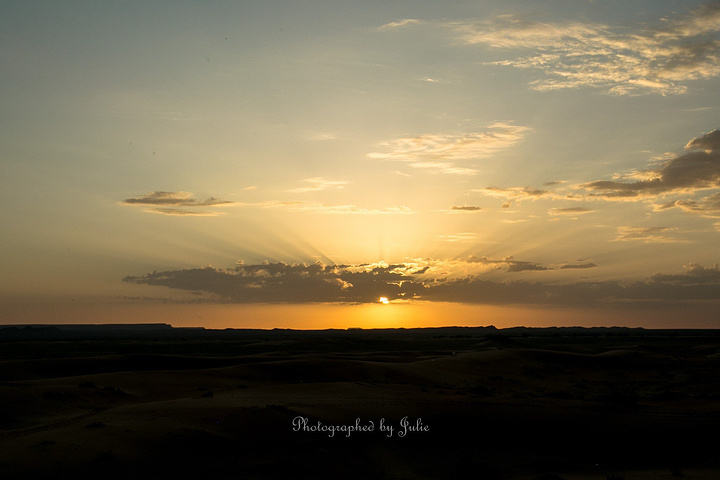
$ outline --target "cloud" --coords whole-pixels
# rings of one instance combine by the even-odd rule
[[[170,216],[217,216],[223,214],[222,212],[203,211],[195,210],[187,210],[171,208],[154,208],[146,210],[147,212]]]
[[[427,169],[436,173],[467,175],[477,173],[473,169],[455,166],[455,162],[469,161],[489,157],[502,150],[507,149],[521,140],[530,128],[499,122],[489,126],[487,131],[483,132],[449,135],[451,134],[425,134],[417,136],[405,137],[383,142],[379,145],[385,151],[367,153],[368,158],[406,162],[414,168]]]
[[[720,130],[714,130],[687,143],[684,152],[664,162],[660,168],[646,170],[642,172],[634,172],[633,176],[643,178],[634,182],[624,182],[612,180],[601,180],[579,185],[579,187],[589,191],[588,196],[608,200],[635,201],[670,194],[690,194],[701,190],[714,189],[720,188]]]
[[[713,131],[701,137],[696,138],[690,141],[684,148],[691,150],[695,149],[699,149],[703,150],[708,153],[716,152],[720,151],[720,131],[714,129]]]
[[[243,303],[316,303],[320,302],[341,303],[377,303],[382,296],[392,300],[409,300],[490,304],[614,306],[653,301],[659,303],[670,301],[720,300],[720,265],[707,267],[692,262],[682,274],[656,274],[642,281],[624,282],[613,280],[594,282],[546,283],[523,281],[502,282],[488,279],[479,274],[449,277],[442,269],[446,262],[427,259],[423,261],[394,264],[377,263],[373,264],[345,265],[267,263],[248,265],[243,264],[224,269],[209,267],[149,273],[145,275],[124,277],[123,281],[134,284],[159,286],[195,292],[200,291],[212,294],[220,301]],[[543,267],[531,262],[515,262],[516,271]],[[595,268],[589,263],[562,267],[567,268]],[[477,263],[491,263],[496,261],[476,256]],[[468,264],[472,262],[454,261],[453,265]]]
[[[460,233],[449,235],[441,235],[439,238],[444,241],[451,242],[471,241],[477,239],[478,235],[474,233],[466,232],[462,232],[464,233]]]
[[[487,188],[475,189],[471,192],[479,193],[488,196],[504,200],[502,207],[507,208],[511,207],[515,202],[519,203],[525,200],[535,200],[541,198],[555,198],[556,196],[552,191],[537,189],[529,187],[511,187],[507,188],[491,187],[485,187]]]
[[[593,210],[588,208],[582,207],[571,207],[569,208],[553,208],[548,211],[548,214],[556,216],[561,215],[573,215],[571,216],[581,215],[593,212]]]
[[[151,273],[140,277],[129,276],[122,280],[130,283],[161,286],[177,289],[208,292],[234,302],[305,303],[325,302],[368,303],[377,302],[381,296],[393,299],[414,298],[422,287],[394,265],[379,264],[373,265],[357,265],[291,264],[278,262],[252,265],[241,264],[233,268],[221,269],[210,267]]]
[[[470,191],[501,200],[503,208],[508,208],[527,200],[547,199],[552,200],[638,202],[656,200],[652,207],[655,212],[678,209],[684,212],[711,218],[720,218],[720,130],[713,130],[688,141],[680,153],[666,154],[652,159],[650,168],[614,175],[613,180],[597,180],[572,186],[560,187],[553,190],[529,187],[488,187]],[[583,215],[595,211],[587,207],[550,208],[548,214],[557,217]],[[617,240],[633,240],[641,237],[642,229],[633,230],[634,227],[623,227]],[[644,241],[672,241],[671,237],[663,236],[652,237],[648,234]],[[557,186],[565,182],[546,182],[545,186]],[[668,196],[685,197],[667,200]],[[712,193],[701,195],[710,190],[716,190]]]
[[[720,192],[698,200],[675,200],[667,204],[653,206],[656,211],[666,210],[672,208],[678,208],[683,211],[711,218],[720,218]]]
[[[424,23],[422,20],[416,19],[403,19],[396,21],[390,22],[379,27],[378,26],[378,30],[388,30],[403,27],[410,25],[418,25]]]
[[[122,205],[147,207],[144,209],[147,212],[173,216],[216,216],[220,214],[219,212],[204,211],[196,210],[197,207],[215,207],[235,205],[235,202],[221,200],[213,197],[208,198],[200,201],[194,198],[192,193],[186,192],[177,192],[155,191],[144,195],[128,198],[118,203]]]
[[[502,208],[508,208],[527,200],[547,199],[552,200],[637,202],[661,199],[672,195],[686,197],[657,201],[651,208],[657,212],[673,209],[710,218],[720,218],[720,130],[712,130],[693,139],[686,143],[681,153],[667,154],[652,159],[650,168],[614,175],[613,180],[598,180],[553,190],[528,187],[488,187],[471,191],[503,200]],[[554,216],[569,215],[575,216],[593,212],[595,210],[585,207],[551,208],[547,213]],[[637,239],[638,231],[622,231],[618,240]],[[565,182],[547,182],[545,186],[556,186]],[[708,190],[716,190],[709,195],[697,197]],[[658,238],[654,241],[670,241],[670,237]]]
[[[407,206],[393,206],[382,208],[364,208],[353,205],[327,205],[322,203],[306,201],[267,201],[251,203],[247,203],[224,201],[213,197],[200,201],[194,199],[192,194],[187,192],[165,192],[159,191],[144,195],[124,200],[120,204],[125,205],[149,207],[145,211],[159,214],[175,216],[215,216],[220,214],[219,212],[200,210],[196,207],[216,207],[225,206],[252,207],[280,209],[319,214],[372,215],[406,215],[416,213]],[[348,182],[328,181],[319,177],[307,179],[311,186],[296,191],[310,191],[323,190],[329,188],[341,188]]]
[[[253,207],[283,209],[320,214],[338,214],[361,215],[406,215],[416,213],[407,206],[397,206],[381,208],[364,208],[353,205],[328,205],[316,202],[302,201],[265,201],[254,203],[238,203],[237,205],[244,207]]]
[[[618,236],[614,239],[617,241],[641,241],[647,243],[673,243],[679,241],[666,235],[666,233],[678,230],[676,228],[668,227],[618,227],[617,230]]]
[[[474,175],[478,173],[478,170],[469,168],[453,166],[453,164],[445,162],[439,162],[425,161],[423,162],[415,162],[409,163],[410,167],[421,169],[435,173],[462,175]]]
[[[656,275],[644,281],[630,282],[623,282],[612,280],[597,282],[577,282],[561,284],[549,284],[534,282],[497,282],[473,277],[437,283],[428,287],[424,294],[424,300],[490,304],[524,304],[552,306],[583,306],[588,307],[645,305],[649,302],[668,305],[703,300],[717,301],[720,297],[720,281],[712,274],[699,283],[696,276],[689,273],[670,276]]]
[[[489,265],[493,265],[495,269],[499,269],[504,268],[507,273],[514,273],[528,271],[540,271],[550,270],[554,269],[537,263],[526,261],[520,261],[516,260],[511,255],[501,260],[494,260],[485,256],[479,257],[473,255],[467,258],[468,263],[482,264]]]
[[[586,269],[595,268],[598,266],[594,263],[590,262],[586,263],[578,264],[566,264],[561,266],[560,268],[563,269]]]
[[[516,261],[509,264],[508,273],[514,273],[526,271],[539,271],[550,270],[551,268],[542,265],[529,262],[520,262]]]
[[[706,267],[697,263],[691,263],[685,267],[686,273],[678,275],[656,274],[651,277],[652,282],[671,284],[692,285],[720,284],[720,265],[715,264],[711,267]]]
[[[327,180],[322,177],[314,177],[303,180],[308,186],[295,189],[288,191],[294,193],[301,193],[313,191],[318,191],[330,189],[341,189],[350,182],[344,181]]]
[[[654,28],[643,27],[632,31],[607,25],[577,22],[557,23],[545,23],[534,21],[519,15],[502,15],[487,21],[450,22],[443,25],[456,32],[464,43],[496,49],[528,51],[526,55],[488,63],[492,65],[506,66],[540,72],[543,76],[530,84],[533,89],[543,91],[584,87],[598,88],[617,95],[644,93],[677,94],[687,93],[687,81],[720,76],[720,42],[717,35],[720,30],[720,2],[715,1],[683,15],[664,19]]]
[[[338,138],[336,134],[332,133],[328,133],[326,132],[324,133],[318,133],[314,134],[309,137],[313,140],[322,141],[334,140]]]
[[[454,205],[450,207],[450,210],[454,212],[477,212],[482,210],[482,208],[478,206],[472,205]]]
[[[209,206],[228,205],[234,202],[220,200],[213,197],[200,201],[194,199],[192,194],[187,192],[172,192],[156,191],[144,195],[123,200],[120,204],[131,205],[153,205],[194,207],[199,206]]]

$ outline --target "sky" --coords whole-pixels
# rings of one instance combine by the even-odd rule
[[[169,2],[5,1],[0,4],[0,261],[0,324],[53,323],[166,322],[181,326],[280,328],[406,327],[456,325],[615,325],[657,327],[720,328],[720,158],[720,2],[684,0],[305,1]]]

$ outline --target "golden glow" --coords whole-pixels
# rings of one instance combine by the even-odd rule
[[[335,304],[273,305],[261,304],[158,304],[148,305],[134,304],[48,303],[10,304],[0,302],[0,324],[125,323],[168,323],[178,327],[202,327],[214,329],[233,328],[256,328],[260,329],[287,328],[295,329],[408,328],[454,326],[481,326],[494,325],[500,329],[521,325],[538,327],[557,326],[608,326],[620,324],[656,328],[680,328],[678,309],[668,308],[655,308],[629,313],[621,309],[599,309],[592,311],[581,309],[550,309],[515,306],[496,306],[461,304],[442,302],[421,302],[349,305]],[[694,306],[693,316],[709,319],[699,328],[712,328],[713,312],[717,311],[717,301]]]
[[[390,303],[387,297],[380,297],[379,300],[380,303],[386,305]]]

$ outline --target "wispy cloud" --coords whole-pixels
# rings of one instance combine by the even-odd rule
[[[296,193],[300,193],[333,189],[341,189],[350,183],[346,181],[328,180],[322,177],[314,177],[303,180],[303,181],[307,186],[289,190],[289,192]]]
[[[698,214],[705,217],[716,218],[720,218],[720,192],[698,200],[692,200],[688,199],[684,200],[675,200],[663,205],[655,205],[654,207],[655,211],[660,211],[672,208],[677,208],[688,213]]]
[[[472,205],[455,205],[451,206],[450,210],[454,212],[477,212],[481,210],[482,210],[482,208],[478,206]]]
[[[440,240],[448,242],[455,242],[474,241],[479,237],[478,234],[469,232],[465,232],[461,233],[438,236]]]
[[[618,236],[614,239],[617,241],[639,241],[647,243],[675,243],[679,241],[676,238],[668,236],[667,233],[677,230],[676,228],[668,227],[618,227],[617,230]]]
[[[216,216],[221,214],[220,212],[199,210],[198,207],[217,207],[235,205],[235,202],[222,200],[212,197],[202,200],[195,199],[192,193],[186,192],[177,192],[155,191],[150,193],[126,199],[120,202],[121,205],[136,206],[145,207],[143,211],[171,216]]]
[[[458,167],[446,162],[441,162],[426,161],[422,162],[413,162],[409,163],[409,166],[431,172],[436,173],[459,175],[474,175],[478,173],[478,170],[464,167]]]
[[[555,198],[556,194],[552,191],[533,188],[531,187],[510,187],[506,188],[494,187],[485,187],[487,188],[475,189],[471,191],[503,200],[502,208],[510,208],[515,202],[519,203],[526,200],[536,200],[542,198]]]
[[[175,192],[155,191],[148,194],[130,198],[122,201],[121,204],[130,205],[153,205],[195,207],[200,206],[215,206],[232,204],[233,202],[221,200],[213,197],[200,201],[193,198],[193,194],[188,192]]]
[[[455,31],[465,43],[497,49],[527,50],[530,54],[488,63],[542,72],[543,77],[532,82],[530,87],[541,91],[583,87],[596,87],[618,95],[645,93],[674,94],[686,93],[688,81],[720,76],[720,42],[717,35],[720,30],[720,2],[715,1],[685,14],[662,19],[655,28],[642,27],[632,31],[606,25],[576,22],[560,23],[543,23],[517,15],[502,15],[491,20],[452,22],[444,24]]]
[[[514,262],[510,264],[510,265],[507,271],[511,273],[521,272],[526,271],[539,271],[550,270],[551,268],[538,264],[529,262]]]
[[[334,140],[338,138],[336,134],[325,132],[323,133],[318,133],[312,134],[310,138],[313,140],[322,141]]]
[[[422,20],[416,19],[402,19],[396,21],[390,22],[378,27],[378,30],[387,30],[404,27],[411,25],[418,25],[424,23]]]
[[[438,173],[469,175],[476,173],[474,169],[456,166],[455,163],[476,160],[489,157],[498,152],[508,148],[518,143],[530,128],[507,123],[498,122],[488,126],[488,131],[462,134],[425,134],[381,142],[379,146],[385,151],[367,153],[368,158],[406,162],[414,168],[426,169]]]
[[[354,205],[328,205],[316,202],[304,201],[263,201],[265,202],[247,203],[237,203],[242,207],[256,207],[263,208],[282,209],[319,214],[335,214],[358,215],[406,215],[416,213],[407,206],[395,206],[380,208],[365,208]]]
[[[471,256],[467,258],[467,262],[471,264],[478,264],[491,265],[496,269],[504,268],[509,273],[514,273],[526,271],[537,271],[552,270],[553,268],[533,262],[516,260],[513,256],[508,256],[501,260],[497,260],[491,259],[485,256]]]
[[[567,208],[553,208],[548,211],[548,215],[559,216],[575,216],[587,214],[593,212],[593,210],[585,207],[571,207]]]
[[[222,215],[223,212],[204,211],[198,210],[189,210],[170,208],[154,208],[145,210],[150,213],[154,213],[169,216],[178,216],[185,217],[196,216],[205,217]]]
[[[596,268],[597,266],[596,264],[591,262],[586,262],[588,263],[580,263],[566,264],[561,266],[560,269],[566,270],[567,269],[587,269]]]
[[[432,210],[436,212],[454,215],[465,214],[474,214],[483,211],[482,207],[474,205],[452,205],[449,209],[444,209]]]

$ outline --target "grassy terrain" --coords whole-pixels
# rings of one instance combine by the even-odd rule
[[[625,329],[522,329],[466,328],[326,331],[174,329],[162,326],[139,328],[44,328],[0,328],[0,478],[170,478],[267,479],[271,478],[486,479],[604,479],[719,478],[720,332]],[[309,428],[296,431],[293,422],[303,418]],[[346,432],[357,425],[367,430]]]

